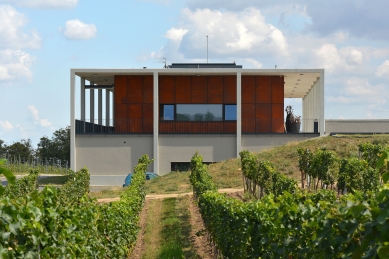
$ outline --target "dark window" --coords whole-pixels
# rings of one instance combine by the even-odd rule
[[[174,113],[175,115],[174,106],[176,105],[168,104],[164,104],[166,105],[161,105],[162,116],[162,120],[174,120],[175,118]]]
[[[230,104],[224,106],[224,116],[225,120],[232,121],[236,121],[237,119],[237,108],[235,104],[232,105]]]
[[[219,104],[176,104],[176,120],[179,121],[222,121],[223,117],[223,105]]]

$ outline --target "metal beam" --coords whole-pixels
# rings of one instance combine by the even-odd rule
[[[80,119],[81,117],[81,121],[85,121],[85,78],[83,77],[81,77],[81,87],[80,92],[81,90],[80,97],[81,114]]]
[[[106,118],[105,126],[110,126],[110,90],[107,89],[106,92],[106,116],[105,120]]]
[[[85,85],[85,89],[113,89],[114,87],[114,85]]]
[[[102,93],[103,89],[98,89],[98,124],[101,125],[102,125]]]

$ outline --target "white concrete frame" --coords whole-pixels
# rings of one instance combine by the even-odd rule
[[[236,75],[237,81],[237,123],[236,146],[236,156],[238,157],[242,147],[241,120],[241,77],[247,75],[268,75],[281,76],[290,73],[320,73],[320,77],[303,99],[303,119],[318,119],[320,136],[324,134],[324,69],[255,69],[205,68],[200,69],[71,69],[70,78],[70,113],[71,139],[70,143],[71,149],[71,168],[76,171],[75,121],[76,116],[75,111],[76,100],[75,89],[75,75],[81,76],[81,91],[84,90],[80,97],[85,99],[85,79],[91,78],[95,78],[94,75],[100,73],[116,75],[153,75],[153,110],[154,114],[153,119],[153,146],[154,172],[159,174],[159,139],[158,137],[159,127],[158,75]],[[91,123],[94,118],[94,89],[91,89],[91,96],[90,101],[93,102],[93,108],[91,102]],[[109,95],[107,94],[106,99],[106,118],[109,118]],[[308,132],[314,126],[305,124],[303,131]],[[81,105],[81,118],[83,118],[82,114],[83,110],[85,116],[85,103]],[[100,107],[101,103],[99,97],[99,123],[100,121]],[[114,113],[114,105],[112,107]],[[109,93],[108,89],[106,93]]]

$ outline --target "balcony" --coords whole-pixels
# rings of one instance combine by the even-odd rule
[[[153,134],[153,119],[123,119],[121,120],[108,120],[110,121],[103,120],[102,125],[85,121],[76,120],[76,134]],[[237,122],[235,121],[177,121],[159,120],[159,134],[236,134]],[[283,119],[264,120],[265,119],[242,119],[242,134],[261,134],[286,133],[284,129],[288,128],[290,133],[318,133],[318,123],[316,120],[306,119],[301,120],[300,125],[296,124],[286,125]]]

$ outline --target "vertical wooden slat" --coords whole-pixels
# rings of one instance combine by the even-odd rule
[[[211,104],[222,104],[223,102],[223,77],[221,76],[211,76],[209,77],[208,78],[208,86],[207,90],[208,98],[208,103]]]
[[[126,80],[127,82],[126,76],[115,76],[114,81],[115,86],[114,103],[127,103],[126,88]]]
[[[270,104],[272,99],[271,98],[271,77],[269,76],[257,76],[256,79],[256,103],[268,103]]]
[[[224,92],[223,90],[224,97],[223,97],[225,105],[226,104],[236,104],[236,99],[237,101],[236,94],[236,76],[224,76]]]
[[[143,83],[143,77],[141,76],[127,76],[127,89],[126,93],[127,97],[127,103],[142,103],[143,101],[143,89],[142,91]]]
[[[152,104],[153,102],[153,76],[143,76],[143,103]]]
[[[196,76],[192,77],[192,84],[191,93],[192,91],[191,98],[191,102],[194,104],[206,104],[207,102],[207,77],[203,76]]]
[[[242,80],[241,84],[242,90],[242,103],[248,103],[252,104],[255,103],[255,76],[242,76]]]
[[[175,103],[175,77],[173,76],[159,76],[159,102],[162,104],[171,104]]]

